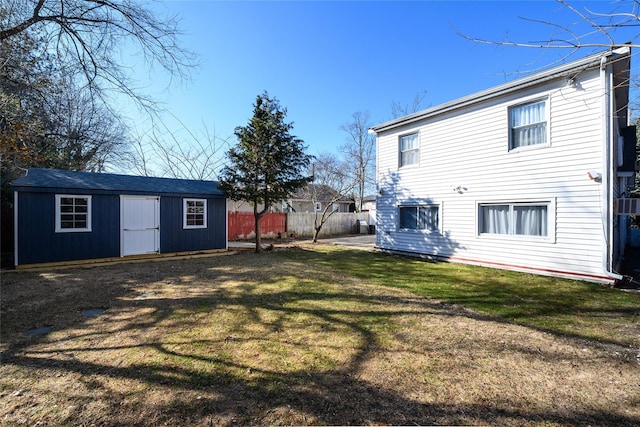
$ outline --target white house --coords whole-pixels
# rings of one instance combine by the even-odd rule
[[[578,60],[468,96],[375,126],[370,130],[377,135],[377,246],[382,250],[457,262],[607,283],[621,278],[617,272],[624,251],[626,217],[616,214],[616,199],[623,198],[633,182],[635,170],[635,128],[628,126],[628,103],[630,68],[630,49],[626,46]]]

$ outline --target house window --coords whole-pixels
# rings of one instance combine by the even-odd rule
[[[183,226],[185,229],[196,228],[207,228],[207,203],[206,199],[184,199]]]
[[[438,231],[439,206],[421,206],[399,206],[399,228],[402,230],[419,230]]]
[[[419,146],[418,133],[402,136],[401,136],[399,140],[399,147],[400,167],[418,164],[419,158]]]
[[[548,139],[547,134],[547,99],[512,107],[509,110],[510,142],[510,149],[546,144]]]
[[[55,212],[56,217],[55,228],[55,232],[86,232],[91,231],[91,196],[65,195],[55,195],[55,203],[56,207]]]
[[[479,204],[479,234],[517,235],[549,237],[549,203],[506,203],[504,204]]]
[[[317,212],[321,212],[323,208],[322,207],[322,203],[320,202],[315,202],[315,211]]]

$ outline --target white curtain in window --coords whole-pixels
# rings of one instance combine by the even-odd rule
[[[515,234],[522,235],[545,236],[547,235],[547,206],[514,206],[515,224]]]
[[[546,143],[546,102],[543,101],[512,108],[510,111],[511,116],[512,138],[512,144],[513,148]]]
[[[509,234],[509,205],[489,205],[487,206],[482,206],[482,233],[501,234]]]
[[[418,162],[419,145],[418,144],[418,134],[411,134],[400,138],[401,165],[401,166],[406,165],[417,164]]]
[[[401,139],[401,151],[407,151],[415,149],[419,148],[418,147],[418,136],[417,134],[413,134],[411,135],[403,136]]]
[[[401,157],[401,166],[417,164],[418,162],[418,153],[417,149],[412,151],[402,152]]]

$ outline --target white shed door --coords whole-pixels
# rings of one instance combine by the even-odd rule
[[[141,254],[159,253],[159,249],[160,240],[159,235],[160,231],[159,224],[160,214],[159,216],[160,205],[158,197],[121,196],[121,252],[122,256]]]

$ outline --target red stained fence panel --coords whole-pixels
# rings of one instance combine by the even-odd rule
[[[254,237],[255,233],[254,220],[254,216],[252,212],[228,212],[228,240],[240,240]],[[262,237],[275,237],[280,233],[285,234],[286,230],[286,213],[267,213],[260,220],[260,229]]]

